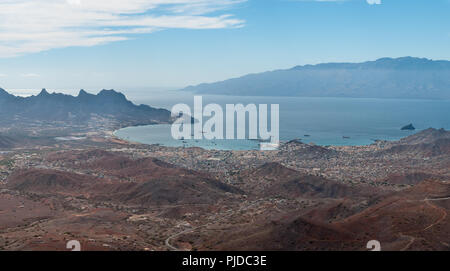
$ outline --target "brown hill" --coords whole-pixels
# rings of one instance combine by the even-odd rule
[[[450,182],[438,181],[430,179],[424,181],[413,187],[403,191],[399,192],[402,196],[409,197],[415,196],[420,199],[424,199],[443,198],[450,197]]]
[[[264,177],[270,179],[288,179],[293,178],[299,175],[299,172],[295,170],[288,168],[284,166],[279,163],[273,162],[269,163],[267,163],[260,167],[247,171],[242,174],[243,177],[247,176],[251,178],[260,177]]]
[[[112,185],[104,189],[102,193],[98,194],[96,200],[107,201],[111,200],[118,203],[142,206],[160,205],[201,204],[212,204],[228,197],[229,193],[242,193],[238,189],[215,180],[208,179],[200,177],[196,178],[188,177],[166,177],[158,179],[151,179],[147,181],[139,183],[124,183]]]
[[[112,152],[104,151],[106,150],[96,149],[91,149],[93,150],[73,151],[66,151],[54,152],[47,155],[46,158],[49,161],[56,161],[74,164],[75,163],[83,162],[87,162],[91,160],[92,159],[96,159],[109,156],[114,155]]]
[[[361,212],[337,223],[335,225],[348,231],[353,232],[355,236],[372,238],[380,241],[385,250],[448,250],[450,241],[448,230],[450,226],[450,220],[448,216],[450,195],[450,184],[438,181],[425,181],[412,188],[386,196],[383,200]]]
[[[281,145],[280,150],[281,155],[291,156],[295,156],[296,158],[309,159],[322,159],[331,158],[335,157],[339,155],[338,151],[323,147],[312,144],[306,144],[297,140],[293,140],[285,144]]]
[[[240,175],[240,179],[244,180],[240,185],[242,189],[250,193],[267,196],[279,196],[285,198],[309,197],[328,198],[332,198],[353,197],[358,196],[372,192],[373,188],[363,191],[335,181],[329,180],[325,178],[301,173],[292,169],[287,168],[278,163],[268,163],[258,168],[244,172]]]
[[[432,143],[437,140],[442,139],[450,139],[450,131],[446,131],[445,129],[439,129],[429,128],[418,133],[407,137],[400,140],[400,144],[407,144],[411,145],[427,143]]]
[[[26,192],[45,194],[59,193],[74,194],[78,194],[98,183],[98,180],[90,176],[77,174],[74,173],[42,169],[31,169],[29,170],[22,170],[14,173],[8,178],[7,187],[11,189]]]
[[[272,162],[274,163],[267,163],[262,166],[257,168],[244,171],[239,174],[239,186],[250,194],[261,194],[268,189],[277,182],[288,180],[298,177],[300,174],[299,172],[288,168],[278,163]]]
[[[444,177],[439,176],[435,176],[435,175],[422,172],[412,172],[414,173],[400,174],[395,174],[389,175],[385,180],[384,178],[383,182],[387,182],[392,184],[401,185],[415,185],[427,180],[434,179],[440,179]]]
[[[425,157],[430,157],[444,155],[448,155],[450,152],[450,131],[446,131],[445,129],[435,129],[431,128],[394,142],[387,142],[387,148],[374,153],[373,156],[396,155],[401,155]]]
[[[87,163],[81,167],[88,165],[97,172],[105,172],[105,177],[100,179],[87,175],[52,170],[34,169],[20,171],[13,174],[8,180],[8,188],[24,192],[39,194],[50,194],[83,195],[98,201],[112,201],[122,204],[127,204],[143,206],[179,204],[207,204],[214,203],[233,194],[242,194],[241,190],[208,177],[203,174],[177,167],[152,158],[133,160],[123,157],[113,155],[109,158],[104,157]],[[110,178],[111,176],[118,177],[119,179]]]
[[[135,181],[146,181],[152,179],[175,177],[179,178],[190,177],[194,178],[199,176],[206,177],[206,175],[201,173],[178,167],[154,158],[146,158],[134,160],[120,155],[110,155],[80,166],[80,167],[90,169],[98,172],[102,172],[123,179],[131,179]]]
[[[231,233],[227,239],[223,242],[214,247],[214,249],[222,250],[255,251],[288,251],[311,250],[341,250],[346,241],[353,240],[353,236],[349,233],[334,226],[311,221],[302,217],[295,216],[279,221],[270,223],[261,227],[244,229],[239,230],[239,232]],[[214,236],[208,243],[215,243]]]
[[[319,198],[336,198],[355,197],[362,194],[360,190],[355,189],[349,186],[333,181],[321,177],[309,175],[303,175],[291,180],[275,184],[275,185],[271,187],[272,192],[268,191],[268,195],[274,193],[282,196],[288,198],[304,197]]]
[[[444,155],[448,155],[450,152],[450,139],[442,138],[435,141],[431,143],[407,144],[396,145],[386,150],[383,150],[377,153],[377,155],[382,154],[380,155],[404,154],[409,156],[413,156],[419,155],[424,157],[428,157]]]
[[[379,202],[371,205],[355,214],[337,221],[327,221],[323,218],[330,214],[321,215],[320,212],[329,212],[345,203],[346,201],[330,204],[330,208],[321,207],[305,214],[288,214],[275,221],[262,225],[244,225],[225,234],[227,238],[220,237],[220,241],[211,235],[205,245],[211,248],[222,250],[366,250],[367,241],[374,240],[380,241],[383,250],[448,250],[450,241],[448,230],[450,226],[450,220],[448,214],[450,206],[450,184],[437,181],[425,181],[412,188],[380,197]]]
[[[61,163],[64,167],[85,170],[89,170],[109,176],[113,176],[122,180],[143,182],[152,179],[156,179],[164,177],[192,177],[201,176],[207,178],[206,174],[201,173],[179,167],[173,165],[154,158],[149,158],[133,159],[125,155],[125,154],[94,149],[94,150],[74,152],[59,152],[50,154],[47,158],[49,161]]]

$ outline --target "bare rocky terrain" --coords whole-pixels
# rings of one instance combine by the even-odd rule
[[[0,151],[0,250],[65,250],[68,240],[80,240],[83,250],[365,250],[368,240],[380,240],[383,250],[449,250],[450,238],[450,219],[448,215],[450,204],[450,131],[429,129],[396,142],[377,142],[369,146],[322,147],[295,141],[285,143],[276,151],[209,151],[197,148],[171,148],[127,143],[102,132],[89,134],[80,139],[63,141],[41,140],[37,143],[12,145]],[[18,138],[4,138],[0,142],[13,143]]]

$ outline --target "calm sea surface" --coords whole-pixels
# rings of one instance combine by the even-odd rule
[[[280,140],[285,141],[295,139],[301,139],[306,143],[314,142],[319,145],[365,145],[370,144],[377,140],[397,140],[429,127],[450,129],[450,100],[418,100],[384,99],[327,98],[269,97],[254,97],[203,95],[203,104],[215,103],[221,105],[225,108],[225,104],[280,104]],[[259,148],[259,142],[248,140],[217,140],[213,141],[203,140],[176,140],[171,137],[170,125],[157,125],[153,126],[131,127],[115,131],[118,137],[131,141],[149,144],[158,144],[166,146],[196,146],[208,149],[242,150]],[[189,105],[193,108],[194,94],[175,91],[136,91],[124,92],[135,103],[170,109],[177,103],[184,103]],[[400,128],[412,122],[418,131],[401,131]]]

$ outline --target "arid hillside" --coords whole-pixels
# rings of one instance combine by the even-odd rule
[[[396,142],[379,141],[369,146],[322,147],[296,141],[286,142],[276,151],[209,151],[198,148],[169,148],[128,143],[112,138],[89,137],[85,139],[29,148],[11,148],[0,154],[1,175],[0,192],[0,250],[66,250],[67,240],[79,240],[84,250],[366,250],[367,241],[378,240],[384,250],[449,250],[450,228],[448,213],[450,208],[450,154],[447,143],[450,131],[430,129]]]

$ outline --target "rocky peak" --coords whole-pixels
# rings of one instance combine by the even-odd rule
[[[45,96],[46,96],[50,95],[44,87],[38,95],[38,96],[42,96],[40,97]]]

